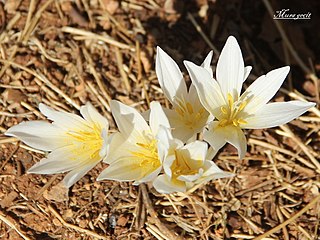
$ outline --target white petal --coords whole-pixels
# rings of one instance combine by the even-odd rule
[[[189,88],[188,97],[187,101],[191,103],[193,106],[198,100],[200,104],[200,102],[199,97],[195,86],[192,82]]]
[[[246,118],[247,124],[243,125],[244,128],[251,129],[269,128],[281,125],[286,123],[296,118],[306,112],[311,107],[315,106],[315,103],[306,102],[298,101],[291,101],[287,102],[276,102],[267,104],[261,108],[252,116]]]
[[[218,84],[212,77],[207,70],[203,68],[192,63],[193,62],[183,61],[189,73],[191,79],[197,90],[199,98],[204,108],[214,116],[218,116],[220,113],[220,107],[226,104],[224,97],[222,95],[220,88]]]
[[[107,156],[104,160],[104,162],[110,164],[115,161],[124,156],[130,155],[128,153],[129,149],[130,151],[131,145],[133,143],[128,142],[126,138],[120,133],[118,132],[113,134],[111,139],[110,140],[109,152]]]
[[[155,171],[154,171],[142,178],[137,180],[132,184],[134,185],[138,185],[142,183],[151,182],[156,178],[161,171],[162,167],[158,167],[160,168],[155,169]]]
[[[225,139],[226,138],[219,136],[221,135],[219,131],[214,131],[214,129],[216,129],[219,123],[217,121],[213,121],[208,125],[209,130],[205,130],[204,133],[203,138],[204,136],[204,140],[208,142],[211,148],[210,154],[209,156],[211,160],[223,146],[227,143]]]
[[[166,158],[163,162],[163,169],[165,174],[171,178],[172,176],[172,174],[171,167],[176,158],[175,153],[174,155],[174,151],[170,152],[166,157]]]
[[[213,51],[211,50],[206,57],[204,61],[201,65],[201,67],[205,68],[209,73],[212,77],[213,76],[213,72],[212,69],[211,64],[213,53]]]
[[[75,154],[71,151],[74,150],[71,146],[65,146],[65,147],[57,149],[50,153],[47,157],[42,159],[34,165],[28,170],[28,173],[43,174],[49,174],[62,173],[76,168],[82,165],[82,161],[75,160],[73,159],[74,155]]]
[[[188,151],[189,155],[190,158],[195,160],[204,161],[206,157],[207,153],[208,147],[207,143],[200,141],[195,141],[188,144],[181,148],[181,149],[185,149]]]
[[[235,176],[235,174],[223,171],[212,161],[205,161],[206,169],[207,169],[202,176],[202,179],[200,179],[195,183],[203,182],[203,181],[207,182],[214,179],[227,178]]]
[[[113,134],[109,136],[108,137],[107,130],[105,129],[103,129],[101,135],[101,136],[103,140],[103,142],[101,150],[100,150],[99,154],[103,159],[108,155],[110,146],[112,139],[112,137],[115,135]]]
[[[148,125],[144,119],[139,112],[132,107],[130,107],[118,101],[114,100],[113,99],[110,103],[110,107],[115,120],[117,124],[118,128],[125,138],[130,136],[131,134],[134,138],[138,139],[142,139],[144,138],[143,133],[145,131],[150,131],[150,129]]]
[[[176,111],[169,109],[163,109],[170,123],[170,125],[172,129],[172,133],[173,137],[182,140],[183,142],[187,142],[189,140],[188,139],[192,138],[195,134],[197,130],[195,129],[187,128],[185,125],[185,124]],[[206,123],[202,124],[205,125],[205,124]],[[201,131],[200,129],[199,132]]]
[[[158,131],[160,125],[170,129],[170,126],[169,121],[161,106],[159,102],[154,101],[150,103],[150,116],[149,123],[153,134],[156,135]]]
[[[86,105],[80,107],[80,112],[84,119],[92,123],[93,124],[99,124],[99,125],[101,129],[105,128],[107,131],[109,128],[109,124],[108,120],[99,113],[93,106],[89,101]]]
[[[203,169],[200,168],[198,173],[191,175],[181,175],[177,177],[178,180],[186,182],[193,182],[200,178],[203,173]]]
[[[247,148],[246,138],[245,138],[244,134],[240,128],[232,125],[228,125],[224,127],[220,127],[217,125],[212,124],[211,129],[207,132],[204,135],[204,140],[208,141],[212,148],[217,151],[219,147],[221,148],[224,144],[222,145],[223,142],[227,142],[234,146],[238,151],[239,158],[241,159],[245,156]]]
[[[170,145],[173,140],[171,133],[168,128],[164,127],[165,126],[160,126],[156,137],[157,139],[157,144],[159,160],[160,159],[162,163],[163,161],[167,155],[170,148]]]
[[[244,70],[244,75],[243,82],[247,79],[252,69],[252,66],[246,66]]]
[[[44,104],[40,103],[39,106],[40,111],[49,119],[53,121],[53,124],[57,126],[67,130],[74,129],[80,129],[84,131],[90,131],[90,127],[86,121],[78,115],[70,113],[57,111],[49,107]]]
[[[142,178],[143,174],[142,169],[139,163],[135,157],[128,157],[115,161],[105,169],[101,172],[97,179],[99,181],[106,179],[110,180],[123,181],[134,181]]]
[[[86,164],[69,172],[64,178],[63,180],[63,184],[68,188],[69,188],[73,185],[85,175],[86,175],[86,173],[90,171],[97,163],[93,163],[89,164]]]
[[[274,96],[281,86],[287,75],[289,73],[290,67],[286,66],[286,67],[279,68],[271,71],[266,74],[261,76],[252,83],[246,90],[241,97],[248,97],[248,103],[243,111],[249,114],[255,113],[260,107],[262,107]]]
[[[207,160],[213,160],[213,159],[215,156],[217,152],[217,150],[215,150],[210,146],[207,151],[206,161]]]
[[[216,75],[217,80],[220,86],[224,96],[230,93],[233,97],[233,99],[237,99],[240,94],[243,82],[244,72],[244,64],[242,55],[241,50],[236,40],[233,36],[229,36],[227,40],[225,45],[222,50],[217,64]]]
[[[31,121],[27,122],[22,122],[19,124],[14,126],[7,130],[5,134],[8,136],[12,136],[16,137],[22,141],[26,144],[34,148],[46,151],[51,151],[62,146],[66,145],[66,141],[64,139],[65,135],[65,131],[47,122],[43,121]]]
[[[172,58],[159,47],[157,47],[156,66],[156,72],[158,79],[160,85],[165,95],[171,103],[173,103],[175,96],[181,97],[186,95],[187,91],[186,83],[180,70],[178,66]]]
[[[186,187],[184,183],[179,181],[171,181],[169,177],[166,175],[160,175],[153,181],[153,185],[156,190],[160,193],[169,194],[169,193],[178,192],[184,192],[186,191]]]

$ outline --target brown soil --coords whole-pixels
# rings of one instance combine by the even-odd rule
[[[320,119],[319,109],[315,108],[285,126],[266,130],[247,131],[249,150],[244,160],[239,161],[233,147],[227,146],[213,159],[221,168],[237,174],[235,178],[213,181],[185,194],[180,193],[168,195],[158,194],[149,186],[142,185],[138,187],[113,181],[95,182],[96,177],[107,165],[100,163],[69,190],[63,188],[60,183],[64,175],[28,175],[25,171],[43,157],[44,153],[32,149],[20,142],[3,134],[8,128],[24,120],[45,119],[36,107],[41,102],[56,108],[76,113],[80,106],[90,100],[110,121],[112,130],[115,126],[109,112],[109,99],[117,99],[142,111],[146,109],[150,101],[155,100],[168,104],[159,88],[154,69],[155,46],[159,45],[173,57],[186,73],[181,60],[188,59],[199,64],[212,48],[221,49],[227,37],[232,34],[238,39],[247,65],[253,65],[253,70],[247,82],[251,83],[256,77],[272,69],[287,65],[291,65],[291,73],[281,90],[275,97],[275,101],[302,99],[319,103],[319,80],[315,75],[320,72],[319,1],[308,1],[307,7],[303,1],[243,1],[239,0],[221,1],[199,0],[190,1],[158,0],[77,0],[73,1],[41,0],[8,0],[0,3],[0,185],[0,239],[179,239],[252,239],[273,229],[266,239],[320,239],[319,161],[320,141],[319,127]],[[269,2],[274,11],[289,8],[292,13],[312,13],[310,20],[278,20],[280,32],[266,8]],[[289,42],[281,35],[280,30],[288,37]],[[214,67],[218,56],[217,51],[214,57]]]

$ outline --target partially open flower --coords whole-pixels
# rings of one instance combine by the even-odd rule
[[[63,182],[66,187],[70,187],[82,177],[101,160],[106,157],[109,147],[110,136],[108,138],[108,131],[109,125],[108,120],[98,113],[96,109],[89,103],[80,107],[80,112],[83,118],[75,114],[57,111],[43,104],[39,104],[39,109],[48,119],[52,120],[52,123],[44,121],[35,121],[23,122],[10,128],[5,134],[9,136],[15,136],[26,144],[34,148],[45,151],[51,151],[48,155],[29,169],[27,173],[46,174],[52,174],[70,171],[64,178]]]
[[[268,103],[281,86],[289,71],[288,66],[273,70],[257,79],[241,94],[242,85],[250,73],[251,67],[244,67],[244,63],[239,45],[234,37],[230,36],[227,41],[222,51],[217,64],[216,75],[217,80],[213,79],[212,74],[212,70],[202,66],[198,66],[190,62],[184,61],[190,75],[191,79],[197,90],[201,102],[208,112],[209,112],[215,117],[215,121],[211,122],[207,130],[204,134],[204,139],[217,151],[227,142],[236,147],[240,158],[244,158],[247,148],[246,139],[242,129],[254,129],[275,127],[284,124],[301,115],[315,104],[301,101],[295,101]]]
[[[213,161],[206,159],[208,147],[206,142],[196,141],[184,145],[180,140],[172,138],[170,133],[166,129],[162,128],[162,134],[161,134],[166,141],[162,141],[162,148],[165,155],[165,159],[163,163],[164,174],[160,175],[154,180],[153,185],[158,192],[162,193],[185,192],[196,184],[209,181],[215,179],[235,176],[233,174],[222,171]]]
[[[160,172],[162,168],[163,154],[161,150],[158,146],[161,141],[161,137],[157,135],[161,124],[169,130],[170,126],[166,116],[158,102],[152,102],[150,105],[150,109],[149,126],[147,123],[138,111],[117,101],[112,100],[110,104],[112,113],[116,122],[120,132],[115,134],[110,145],[110,154],[105,160],[105,162],[111,164],[99,175],[97,180],[107,179],[121,181],[135,181],[134,184],[139,184],[145,182],[152,181]]]
[[[189,92],[182,74],[178,66],[170,56],[159,47],[157,47],[156,68],[156,72],[159,83],[165,95],[172,105],[172,109],[164,109],[170,122],[171,127],[173,128],[172,133],[174,137],[180,139],[185,142],[196,135],[198,133],[202,132],[207,123],[210,119],[208,111],[203,107],[200,101],[195,88],[193,84],[190,85]],[[204,67],[209,69],[212,55],[211,53],[206,59],[202,65]]]

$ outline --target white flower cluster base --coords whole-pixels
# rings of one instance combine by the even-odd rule
[[[208,55],[201,66],[185,61],[192,83],[188,90],[182,74],[174,60],[158,47],[156,61],[156,73],[162,90],[172,105],[171,109],[162,108],[159,102],[152,102],[145,118],[135,109],[115,100],[110,103],[111,111],[119,131],[113,134],[108,134],[109,122],[89,103],[81,107],[80,112],[82,116],[54,110],[43,104],[39,104],[39,110],[52,122],[40,121],[23,122],[10,128],[5,134],[17,138],[34,148],[50,152],[46,157],[29,169],[27,173],[50,174],[68,172],[63,181],[66,187],[71,187],[101,160],[110,165],[99,174],[98,180],[134,181],[135,185],[151,181],[155,189],[161,193],[184,192],[197,184],[215,179],[234,176],[234,174],[222,171],[212,160],[217,151],[227,143],[232,144],[238,151],[240,160],[245,156],[247,146],[245,136],[242,129],[268,128],[284,124],[301,115],[315,104],[307,102],[297,101],[268,103],[281,86],[289,71],[288,66],[273,70],[257,79],[241,94],[242,86],[253,67],[245,67],[240,48],[235,38],[230,35],[222,51],[216,67],[216,81],[213,77],[211,66],[212,51]],[[203,135],[203,140],[197,138]]]

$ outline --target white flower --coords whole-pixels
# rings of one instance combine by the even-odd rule
[[[185,192],[196,184],[209,181],[209,180],[235,176],[233,174],[222,171],[212,160],[206,160],[207,152],[208,148],[207,143],[200,141],[191,142],[184,146],[183,142],[177,139],[173,139],[170,134],[166,129],[162,128],[162,139],[163,139],[161,147],[165,155],[165,159],[163,163],[164,174],[160,175],[154,180],[153,185],[156,190],[161,193]],[[167,138],[167,142],[163,140]]]
[[[159,83],[165,95],[172,105],[174,109],[165,109],[165,113],[167,114],[170,124],[173,129],[172,133],[174,137],[178,138],[185,142],[203,130],[208,121],[209,114],[202,105],[198,97],[195,87],[191,84],[188,92],[186,84],[182,74],[179,68],[172,58],[159,47],[157,47],[156,68],[156,72]],[[203,64],[204,67],[209,68],[212,56],[210,53]]]
[[[111,164],[99,175],[97,180],[107,179],[121,181],[134,181],[135,185],[145,182],[152,181],[160,172],[162,168],[163,155],[157,146],[159,145],[158,136],[159,126],[162,125],[169,129],[170,127],[169,122],[159,103],[154,101],[150,105],[150,119],[149,121],[150,127],[138,111],[117,101],[112,100],[110,104],[111,110],[120,132],[115,134],[110,145],[110,154],[105,160],[105,162]]]
[[[244,63],[239,45],[234,37],[230,36],[227,41],[222,51],[217,64],[216,75],[217,80],[213,80],[212,73],[207,68],[201,67],[187,61],[184,62],[187,68],[193,83],[196,87],[202,105],[217,119],[209,125],[209,129],[204,134],[204,139],[217,151],[227,142],[236,147],[240,158],[244,157],[247,146],[245,136],[241,129],[254,129],[275,127],[288,122],[302,114],[316,104],[306,102],[296,101],[268,103],[278,90],[282,84],[289,71],[288,66],[273,70],[257,79],[240,95],[243,83],[249,74],[251,67],[244,67]]]
[[[109,125],[108,120],[98,113],[96,109],[89,103],[80,107],[80,112],[83,118],[75,114],[57,111],[43,104],[38,105],[40,110],[52,123],[44,121],[35,121],[23,122],[10,128],[5,134],[9,136],[15,136],[26,144],[34,148],[45,151],[52,151],[48,155],[29,169],[27,173],[46,174],[62,173],[70,171],[64,178],[63,182],[66,187],[70,187],[82,177],[102,159],[107,155],[108,151],[110,138],[107,135]]]

